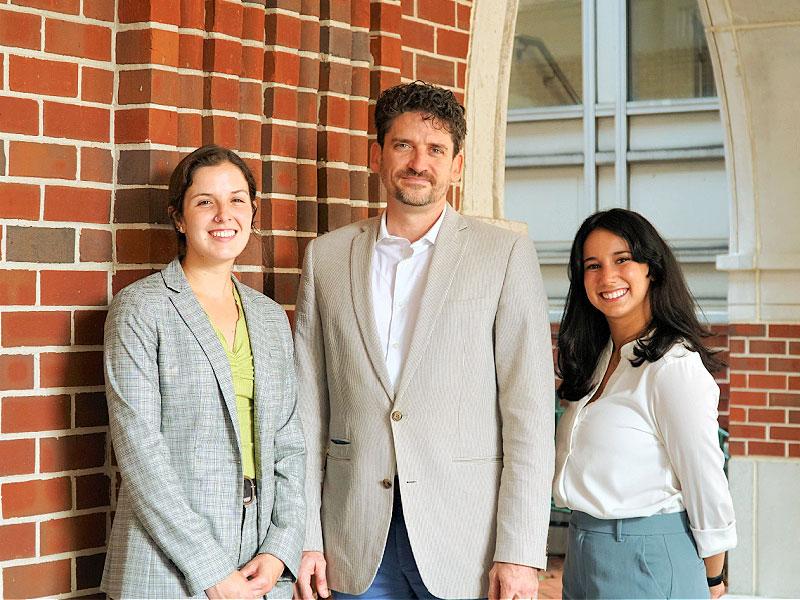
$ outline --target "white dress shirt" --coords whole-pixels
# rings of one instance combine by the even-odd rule
[[[686,510],[699,555],[707,557],[736,546],[735,518],[727,480],[723,471],[724,457],[719,446],[717,414],[719,388],[704,366],[698,353],[687,350],[682,344],[676,344],[659,360],[636,367],[630,365],[635,341],[622,346],[620,362],[599,399],[589,404],[610,361],[612,347],[610,340],[599,360],[594,375],[595,386],[583,399],[569,404],[558,425],[555,475],[553,493],[556,504],[603,519],[641,517]]]
[[[445,214],[445,210],[423,237],[413,243],[406,239],[389,234],[386,225],[386,212],[381,217],[379,234],[374,248],[371,273],[371,282],[374,317],[391,384],[395,385],[403,369],[409,350],[433,253],[433,248]]]

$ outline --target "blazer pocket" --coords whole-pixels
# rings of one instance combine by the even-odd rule
[[[350,440],[345,438],[335,437],[329,440],[327,452],[326,453],[328,458],[332,460],[349,461],[351,458],[351,448],[352,444]]]
[[[446,301],[445,309],[448,309],[459,312],[482,312],[497,308],[496,307],[497,303],[493,298],[475,297],[477,298],[458,298]]]
[[[453,459],[453,462],[460,463],[502,463],[504,457],[500,456],[489,456],[485,457],[458,457]]]

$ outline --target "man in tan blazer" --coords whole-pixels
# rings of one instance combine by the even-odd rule
[[[308,244],[297,305],[295,342],[301,416],[307,438],[307,485],[308,521],[304,554],[295,591],[296,597],[328,596],[331,588],[337,598],[533,598],[538,588],[537,568],[545,567],[553,452],[553,369],[546,300],[535,251],[529,239],[458,214],[446,202],[447,189],[462,176],[465,112],[450,91],[416,81],[384,91],[376,105],[377,142],[371,149],[371,167],[379,173],[387,194],[386,214],[326,234]]]

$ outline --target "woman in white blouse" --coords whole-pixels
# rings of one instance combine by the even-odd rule
[[[584,221],[572,246],[569,269],[571,283],[558,340],[559,397],[570,402],[558,426],[556,470],[553,489],[556,504],[572,509],[567,557],[564,568],[564,598],[717,598],[726,591],[721,575],[726,551],[736,545],[735,520],[718,440],[717,409],[719,390],[710,373],[723,365],[702,342],[709,334],[695,318],[695,305],[675,257],[652,225],[636,212],[614,209],[594,214]]]

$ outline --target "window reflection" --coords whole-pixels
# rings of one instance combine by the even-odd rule
[[[711,97],[716,95],[710,57],[696,0],[629,0],[629,67],[630,73],[629,100],[668,99]]]
[[[509,95],[509,109],[515,109],[580,104],[582,96],[582,71],[581,0],[520,0],[513,51]]]

